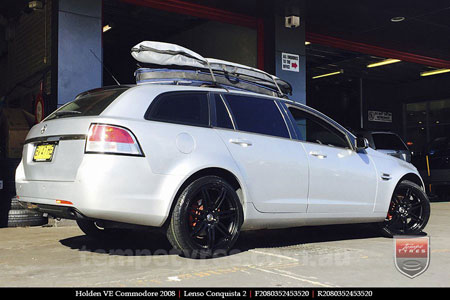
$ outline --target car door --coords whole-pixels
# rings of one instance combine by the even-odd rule
[[[308,161],[305,152],[299,151],[298,142],[292,140],[283,115],[276,101],[270,98],[226,94],[226,95],[215,95],[214,100],[215,112],[215,130],[226,145],[244,177],[250,200],[258,211],[267,213],[284,212],[306,212],[307,206],[308,178]]]
[[[373,162],[365,152],[357,153],[353,148],[346,133],[317,113],[291,105],[286,105],[297,128],[297,133],[309,160],[309,178],[308,213],[364,213],[373,211],[376,196],[377,186],[376,170]]]

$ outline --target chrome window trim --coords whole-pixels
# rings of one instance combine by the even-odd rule
[[[216,95],[219,96],[227,111],[233,127],[233,130],[237,130],[237,128],[234,120],[234,116],[233,116],[228,104],[224,97],[223,98],[222,94],[214,94],[213,93],[214,99]],[[217,115],[217,110],[215,106],[215,112]],[[216,124],[217,122],[217,116],[216,118]],[[228,128],[222,128],[225,129],[230,129]],[[219,127],[217,128],[221,128],[223,127]]]
[[[297,141],[299,140],[297,131],[289,112],[288,111],[287,107],[282,101],[278,100],[278,102],[277,102],[280,108],[281,109],[287,123],[288,130],[290,131],[291,139]]]
[[[274,101],[279,111],[279,112],[281,115],[283,119],[290,139],[293,139],[293,137],[291,133],[291,131],[286,119],[285,112],[284,114],[280,107],[281,106],[279,102],[280,101]]]
[[[87,136],[88,135],[84,135],[80,134],[82,135],[57,135],[47,136],[32,138],[25,140],[24,144],[32,143],[51,142],[55,142],[65,140],[86,140]]]

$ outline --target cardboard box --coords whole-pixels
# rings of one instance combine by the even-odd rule
[[[0,120],[1,128],[1,134],[2,144],[4,145],[5,153],[7,158],[20,158],[22,155],[24,142],[29,131],[30,127],[29,123],[26,118],[23,110],[19,108],[3,108],[1,112]]]

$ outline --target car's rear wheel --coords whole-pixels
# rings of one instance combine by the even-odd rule
[[[387,216],[385,222],[381,224],[382,232],[387,236],[392,237],[396,235],[412,235],[420,233],[425,228],[430,216],[430,202],[424,190],[416,184],[410,181],[404,180],[398,184],[393,194]]]
[[[227,254],[238,238],[243,218],[242,206],[239,198],[233,187],[220,177],[214,176],[207,176],[196,180],[187,186],[181,193],[178,198],[172,214],[169,226],[167,232],[167,236],[169,241],[173,247],[179,250],[186,256],[198,258],[204,258]]]

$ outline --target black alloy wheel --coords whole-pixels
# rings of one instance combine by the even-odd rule
[[[425,228],[430,216],[430,203],[426,194],[422,188],[416,184],[410,181],[404,180],[398,184],[394,191],[386,219],[384,223],[382,223],[382,229],[384,233],[391,237],[398,235],[411,235],[420,233]]]
[[[169,240],[174,247],[180,250],[185,256],[196,257],[212,257],[222,254],[226,254],[237,240],[242,222],[242,207],[238,196],[235,190],[225,181],[221,178],[216,176],[207,176],[199,179],[190,184],[181,194],[174,209],[167,234]]]

